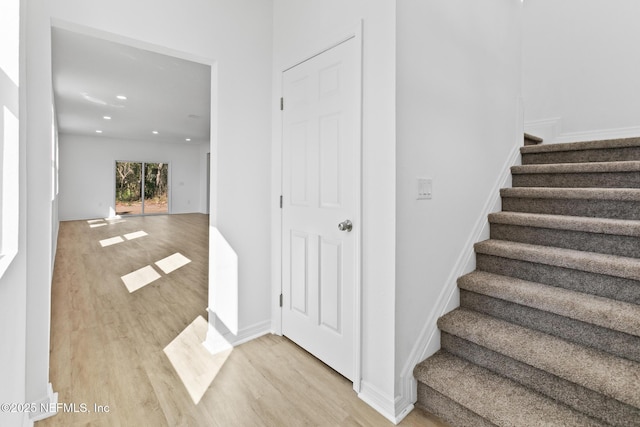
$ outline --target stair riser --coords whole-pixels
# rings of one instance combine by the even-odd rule
[[[460,298],[460,306],[467,308],[511,322],[532,329],[562,338],[579,344],[593,347],[617,356],[640,362],[640,337],[635,336],[576,320],[552,313],[461,289]]]
[[[589,173],[556,173],[514,174],[512,177],[512,183],[513,187],[548,187],[583,188],[640,188],[640,173],[636,171],[632,172]]]
[[[447,397],[421,382],[418,382],[416,406],[438,417],[453,426],[466,426],[495,427],[495,424],[490,422]]]
[[[640,220],[640,202],[636,201],[604,200],[572,199],[546,199],[542,198],[538,199],[513,197],[502,197],[502,210],[505,211],[559,215],[623,219]]]
[[[490,230],[490,239],[504,240],[523,243],[547,246],[628,257],[640,258],[640,237],[627,236],[585,232],[569,230],[555,229],[496,223],[492,223]]]
[[[522,155],[522,165],[533,164],[571,163],[588,162],[630,161],[635,160],[640,160],[640,147],[621,147],[619,148],[569,151],[556,152],[534,153],[526,153]]]
[[[637,422],[640,416],[640,410],[603,395],[511,358],[442,331],[441,344],[442,348],[459,357],[504,376],[523,385],[563,403],[570,407],[600,420],[619,426],[638,426]]]
[[[640,304],[640,282],[633,280],[570,269],[488,255],[476,253],[476,269],[502,275],[583,292],[625,302]]]

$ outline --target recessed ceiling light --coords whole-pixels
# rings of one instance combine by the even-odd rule
[[[111,120],[111,117],[109,116],[103,116],[103,119],[107,120]]]
[[[155,130],[151,132],[154,134],[158,134],[158,131]]]
[[[122,100],[126,100],[127,98],[126,96],[122,95],[117,95],[116,98]]]
[[[102,133],[102,130],[97,130],[94,132],[98,133]]]
[[[190,140],[191,142],[191,138],[186,138],[185,141],[189,142]]]

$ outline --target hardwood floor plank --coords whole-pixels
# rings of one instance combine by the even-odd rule
[[[284,337],[266,335],[230,350],[227,354],[210,355],[202,345],[207,331],[208,277],[208,216],[199,214],[122,217],[115,221],[73,221],[61,223],[52,287],[52,300],[50,378],[62,404],[88,404],[91,413],[60,412],[54,416],[36,423],[36,427],[116,426],[314,426],[389,426],[393,425],[358,398],[350,382]],[[146,266],[151,266],[160,275],[159,279],[133,292],[127,290],[121,277]],[[415,410],[399,425],[439,427],[446,426],[429,415]],[[177,253],[190,261],[167,274],[154,263]],[[109,406],[109,412],[95,413],[93,404]],[[99,242],[106,239],[119,242],[103,247]]]

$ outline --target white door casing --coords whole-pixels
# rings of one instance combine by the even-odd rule
[[[360,77],[358,38],[353,37],[283,72],[283,104],[282,189],[283,199],[282,222],[282,333],[352,381],[359,376],[356,341],[359,337],[360,289],[360,201],[361,197],[360,156]],[[351,221],[353,230],[339,230],[338,224]]]

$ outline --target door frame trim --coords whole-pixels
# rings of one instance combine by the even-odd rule
[[[362,371],[362,274],[363,258],[362,254],[363,226],[362,198],[363,194],[363,79],[363,26],[361,20],[357,26],[347,33],[335,38],[329,43],[280,69],[280,96],[283,97],[283,80],[284,72],[347,41],[354,39],[355,43],[357,89],[356,126],[357,139],[355,161],[353,167],[356,180],[356,210],[354,218],[359,226],[354,229],[356,246],[355,261],[356,265],[355,272],[353,318],[354,336],[353,363],[353,389],[359,394],[361,387]],[[275,334],[282,335],[282,309],[279,305],[279,297],[282,292],[282,268],[283,264],[282,251],[282,209],[278,207],[277,219],[273,224],[275,229],[273,234],[274,242],[272,247],[276,252],[273,257],[272,295],[274,296],[272,322],[272,330]],[[274,160],[278,161],[274,169],[274,177],[279,181],[273,187],[278,199],[283,189],[283,133],[282,113],[279,109],[279,99],[278,106],[279,118],[275,123],[279,124],[279,134],[274,139]]]

